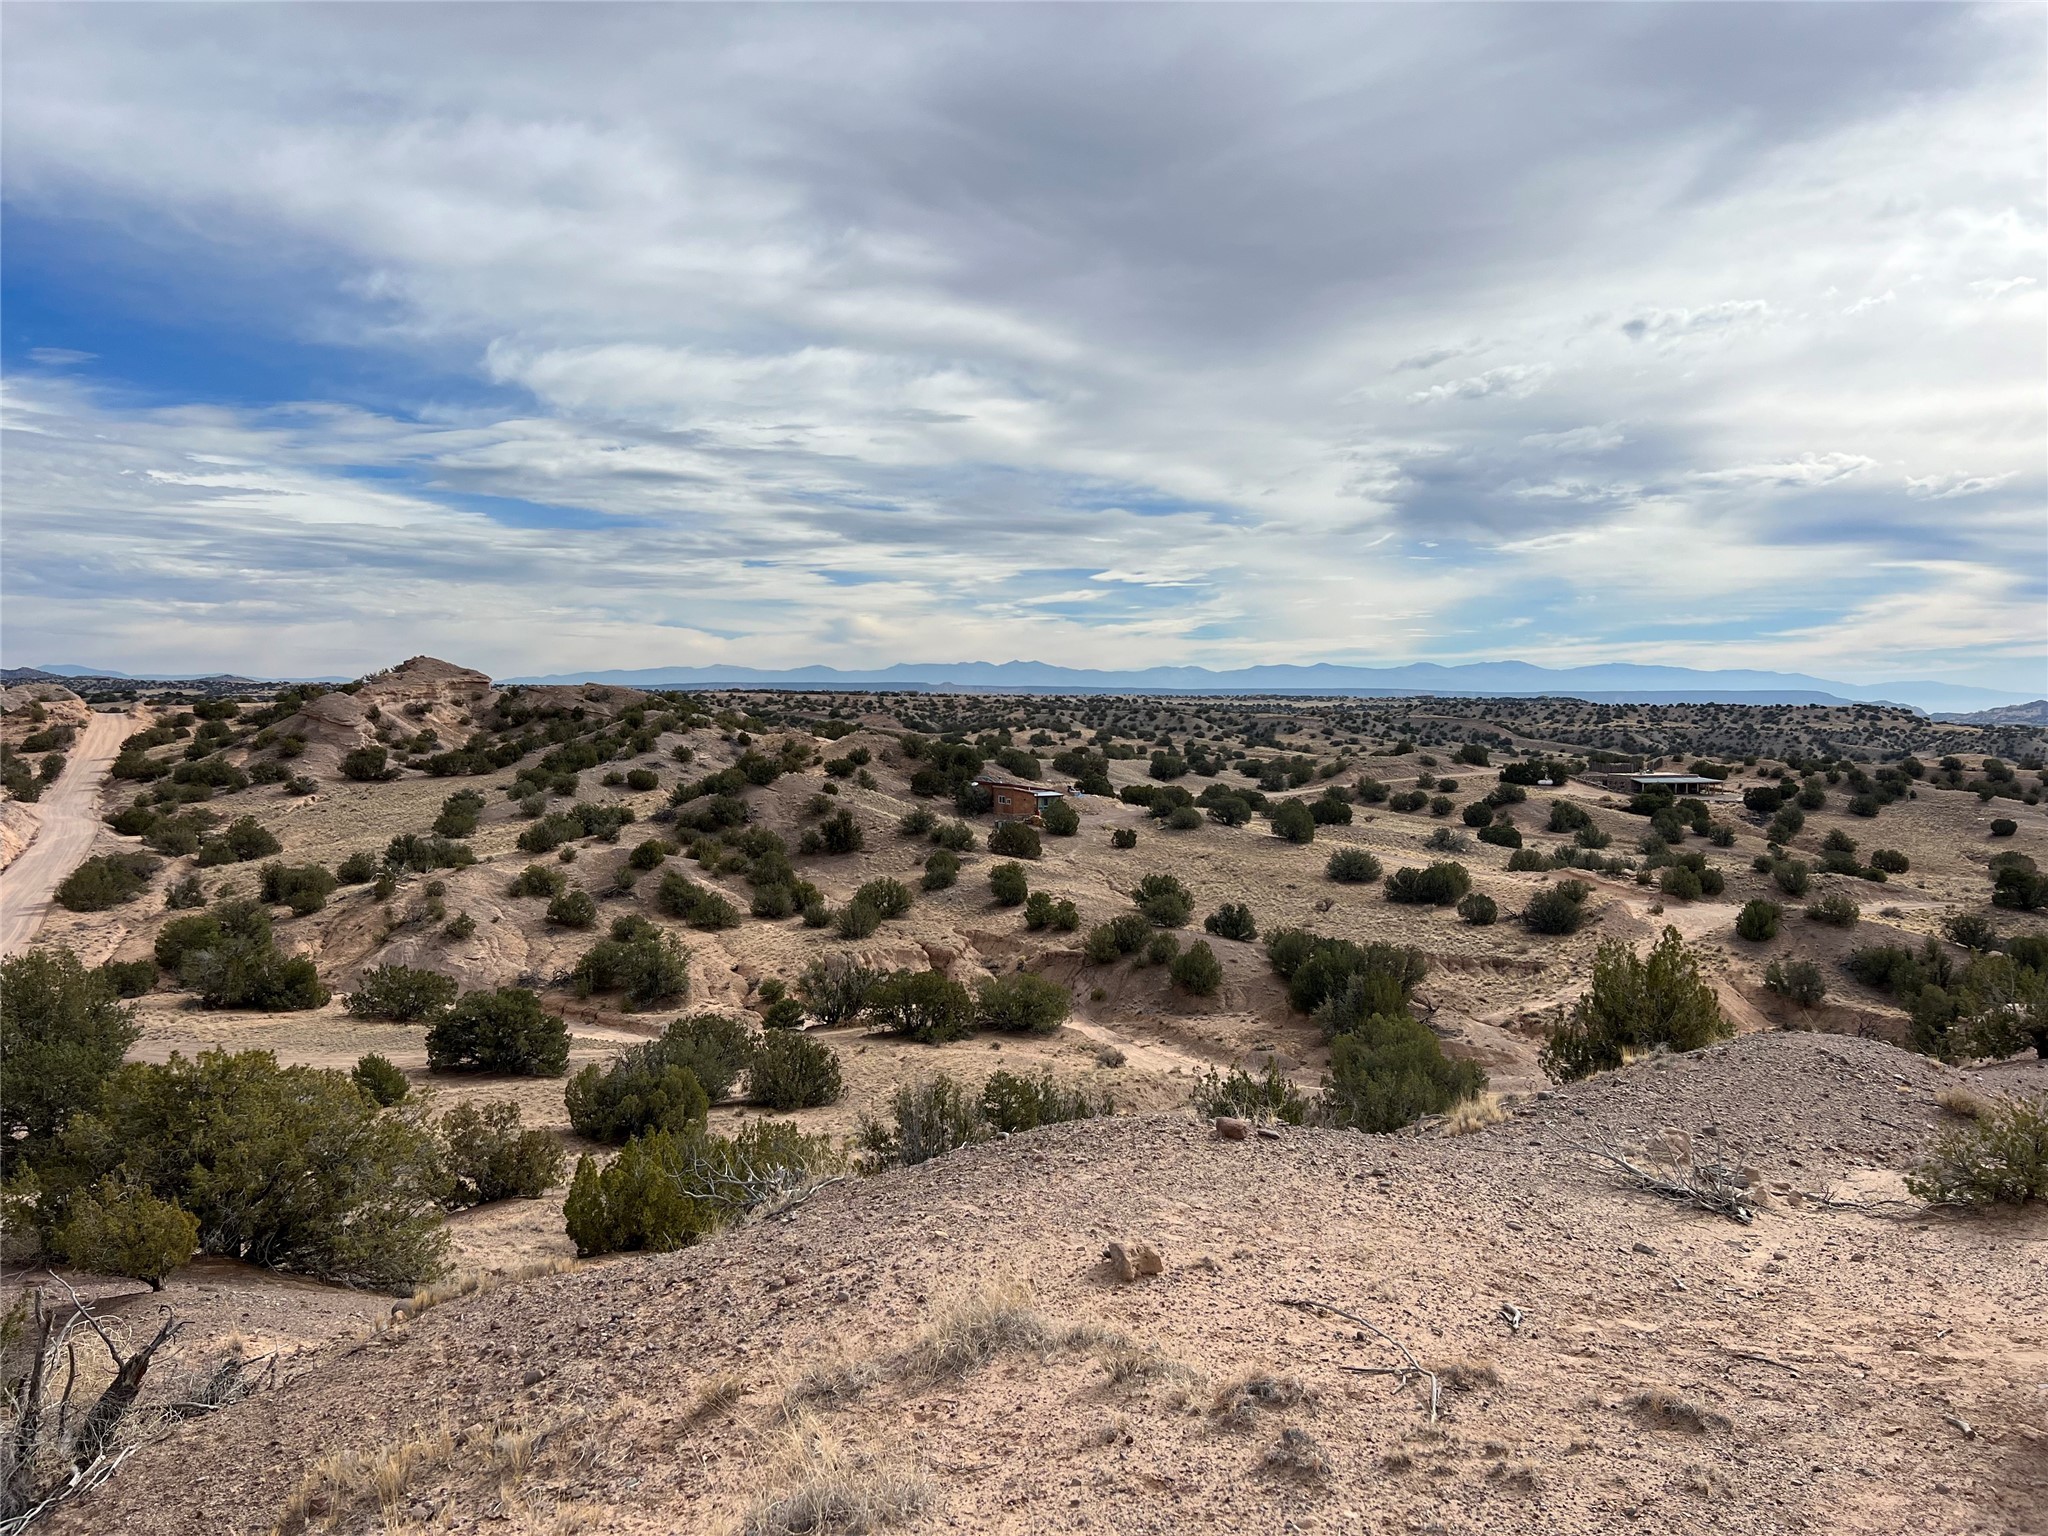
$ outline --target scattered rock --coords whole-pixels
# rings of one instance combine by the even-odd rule
[[[1163,1274],[1163,1259],[1155,1248],[1147,1243],[1136,1241],[1112,1241],[1105,1250],[1104,1255],[1116,1279],[1126,1283],[1134,1281],[1141,1276]]]
[[[1224,1139],[1243,1142],[1250,1135],[1253,1127],[1249,1120],[1235,1117],[1219,1116],[1214,1121],[1214,1127],[1218,1136]]]

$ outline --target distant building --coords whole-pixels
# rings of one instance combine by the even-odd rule
[[[1641,772],[1628,774],[1612,774],[1604,776],[1608,788],[1641,794],[1661,789],[1682,796],[1724,793],[1728,786],[1720,779],[1688,773],[1664,772]]]
[[[1046,804],[1062,798],[1062,792],[994,775],[983,775],[975,781],[991,793],[994,816],[1000,821],[1019,820],[1037,823]]]

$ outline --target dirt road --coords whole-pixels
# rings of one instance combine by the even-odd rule
[[[100,789],[123,740],[138,726],[130,714],[95,714],[70,752],[66,770],[39,801],[40,827],[33,842],[0,876],[0,955],[15,954],[29,947],[48,912],[57,885],[87,856],[99,829]]]

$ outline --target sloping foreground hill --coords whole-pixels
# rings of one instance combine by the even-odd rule
[[[1384,1138],[1293,1130],[1233,1143],[1183,1115],[1064,1125],[819,1195],[793,1215],[680,1254],[612,1262],[441,1305],[141,1454],[110,1487],[61,1513],[58,1529],[148,1536],[273,1530],[605,1532],[918,1528],[983,1531],[2018,1532],[2048,1529],[2048,1221],[2039,1210],[1989,1217],[1883,1215],[1811,1204],[1765,1211],[1748,1227],[1621,1186],[1580,1149],[1683,1131],[1703,1158],[1749,1165],[1801,1189],[1881,1198],[1943,1119],[1932,1095],[1959,1074],[1871,1041],[1773,1033],[1568,1087],[1480,1134]],[[1432,1428],[1426,1383],[1350,1370],[1401,1366],[1402,1356],[1359,1324],[1281,1306],[1293,1298],[1327,1302],[1383,1329],[1439,1375],[1443,1402]],[[1114,1238],[1156,1244],[1165,1272],[1120,1284],[1100,1258]]]

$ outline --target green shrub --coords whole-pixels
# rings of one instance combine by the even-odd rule
[[[899,820],[898,829],[901,834],[908,837],[921,837],[932,833],[937,825],[937,817],[928,807],[917,806]]]
[[[1383,872],[1381,862],[1369,851],[1358,848],[1341,848],[1332,852],[1326,867],[1327,878],[1340,883],[1366,884],[1378,880]]]
[[[1153,873],[1141,878],[1133,892],[1133,899],[1146,921],[1159,928],[1177,928],[1185,925],[1192,917],[1193,899],[1191,894],[1177,877],[1170,874]]]
[[[1584,898],[1585,887],[1580,882],[1567,882],[1535,893],[1525,905],[1522,917],[1524,924],[1531,932],[1551,936],[1562,936],[1577,932],[1589,917]]]
[[[1226,1076],[1212,1068],[1196,1080],[1190,1101],[1202,1116],[1243,1118],[1261,1122],[1276,1120],[1292,1125],[1306,1124],[1310,1107],[1308,1101],[1276,1065],[1268,1064],[1263,1076],[1255,1076],[1234,1067]]]
[[[893,878],[881,877],[864,883],[854,892],[853,903],[872,907],[885,921],[901,917],[912,907],[914,897],[908,887]]]
[[[322,909],[338,884],[334,875],[317,863],[294,867],[274,862],[265,865],[261,872],[260,898],[267,904],[286,904],[295,916],[305,916]]]
[[[955,821],[939,825],[932,834],[932,839],[941,849],[956,853],[964,852],[974,847],[975,837],[972,827],[963,822]]]
[[[1754,899],[1745,903],[1736,920],[1736,931],[1741,938],[1754,942],[1768,941],[1778,934],[1784,909],[1776,903],[1761,899]]]
[[[1559,799],[1552,802],[1546,826],[1547,831],[1554,833],[1574,833],[1593,825],[1591,816],[1583,807],[1572,801]]]
[[[649,838],[634,847],[629,854],[626,863],[633,869],[645,871],[657,868],[676,851],[674,845],[661,838]]]
[[[1111,838],[1112,847],[1118,849],[1129,849],[1135,847],[1139,836],[1134,828],[1117,828],[1112,831]]]
[[[904,968],[881,977],[868,991],[866,1009],[876,1028],[926,1044],[962,1038],[974,1032],[975,1004],[967,989],[936,971],[911,971]]]
[[[0,1060],[5,1070],[5,1094],[0,1096],[0,1173],[9,1176],[18,1161],[36,1162],[74,1115],[91,1111],[100,1104],[104,1088],[140,1034],[132,1009],[122,1007],[106,977],[84,968],[69,948],[37,949],[0,961]]]
[[[741,917],[733,904],[719,892],[698,885],[676,870],[670,870],[664,874],[656,893],[655,902],[658,910],[680,919],[701,930],[712,931],[732,928],[738,925]]]
[[[958,857],[951,852],[941,849],[930,854],[925,861],[921,887],[927,891],[937,891],[952,887],[957,881],[960,865]]]
[[[1559,1080],[1575,1080],[1622,1064],[1630,1054],[1661,1048],[1679,1051],[1693,1050],[1733,1033],[1710,985],[1700,976],[1698,960],[1675,928],[1667,927],[1647,957],[1639,958],[1624,942],[1603,941],[1595,956],[1591,988],[1579,999],[1568,1019],[1552,1032],[1540,1058],[1546,1071]]]
[[[1216,937],[1242,942],[1254,942],[1259,935],[1252,913],[1247,905],[1226,903],[1204,920],[1204,930]]]
[[[1824,893],[1805,909],[1805,915],[1811,920],[1837,927],[1853,927],[1860,918],[1860,909],[1857,903],[1842,891],[1829,891]]]
[[[447,1244],[439,1198],[442,1159],[431,1131],[407,1111],[382,1112],[343,1072],[278,1064],[270,1052],[208,1052],[193,1062],[175,1054],[167,1064],[129,1063],[108,1083],[99,1115],[74,1123],[61,1159],[42,1171],[76,1191],[108,1177],[192,1213],[204,1253],[371,1290],[407,1289],[440,1271]]]
[[[1026,872],[1020,864],[1012,862],[992,866],[989,876],[991,892],[997,904],[1006,907],[1021,906],[1027,899],[1029,892]]]
[[[1224,976],[1220,961],[1206,941],[1196,940],[1169,963],[1169,974],[1175,984],[1195,996],[1212,997],[1219,989]]]
[[[1385,886],[1387,900],[1399,903],[1452,906],[1471,890],[1470,873],[1457,862],[1444,861],[1433,863],[1422,869],[1403,868],[1388,877]]]
[[[1506,866],[1509,872],[1544,872],[1552,867],[1551,860],[1540,849],[1517,847],[1511,852]]]
[[[80,863],[56,888],[55,899],[58,904],[73,912],[99,912],[132,901],[146,889],[149,880],[161,865],[161,861],[145,853],[120,853],[94,856]]]
[[[1813,1008],[1824,999],[1826,992],[1825,978],[1817,965],[1809,961],[1794,959],[1774,959],[1766,967],[1763,979],[1766,988],[1803,1008]]]
[[[473,850],[465,843],[440,837],[403,834],[390,839],[383,858],[384,868],[392,874],[429,873],[437,870],[465,868],[476,862]]]
[[[749,1101],[782,1112],[836,1103],[843,1093],[842,1071],[836,1053],[823,1043],[792,1030],[771,1030],[756,1047],[748,1073]],[[785,999],[773,1006],[778,1007],[791,1000]]]
[[[850,811],[843,808],[825,818],[815,830],[818,851],[829,855],[845,855],[861,850],[865,843],[864,831]]]
[[[659,1007],[686,999],[689,988],[688,955],[673,936],[662,932],[642,917],[628,916],[614,920],[609,935],[588,949],[572,969],[571,977],[579,997],[601,992],[622,991],[627,1011]]]
[[[562,1017],[546,1013],[537,994],[524,988],[512,987],[466,993],[434,1023],[425,1040],[430,1069],[439,1072],[473,1071],[539,1077],[561,1076],[566,1069],[569,1044]]]
[[[958,1081],[942,1073],[899,1087],[891,1102],[892,1121],[886,1124],[862,1115],[854,1137],[863,1167],[871,1172],[892,1166],[913,1166],[990,1138],[994,1135],[977,1096],[971,1096]]]
[[[1043,851],[1038,831],[1027,823],[1019,821],[999,822],[988,835],[987,846],[992,854],[1009,858],[1038,859]]]
[[[1981,913],[1961,912],[1948,917],[1943,926],[1944,936],[1961,947],[1972,951],[1987,952],[1997,948],[1998,935],[1994,924]]]
[[[352,1072],[351,1077],[358,1089],[380,1107],[389,1107],[404,1101],[410,1093],[410,1082],[404,1073],[381,1054],[369,1053],[361,1057]]]
[[[342,998],[345,1010],[353,1017],[414,1023],[438,1018],[456,999],[460,988],[453,979],[431,971],[388,963],[364,972],[356,988]]]
[[[628,1048],[604,1067],[590,1063],[569,1079],[565,1089],[565,1101],[571,1124],[579,1135],[615,1146],[649,1131],[680,1131],[707,1118],[710,1099],[690,1067],[668,1059],[660,1040]]]
[[[1273,808],[1271,820],[1274,835],[1292,843],[1305,844],[1314,840],[1316,821],[1309,807],[1300,800],[1290,799],[1278,802]]]
[[[212,867],[274,856],[282,850],[278,839],[250,817],[244,816],[231,822],[218,834],[205,840],[198,849],[197,862],[201,867]]]
[[[1907,1180],[1908,1188],[1917,1198],[1933,1203],[1978,1206],[1997,1204],[2019,1205],[2048,1197],[2048,1093],[2003,1101],[1980,1113],[1972,1124],[1946,1131]]]
[[[209,1008],[245,1008],[263,1011],[293,1011],[321,1007],[330,995],[320,982],[313,961],[303,956],[285,956],[275,948],[268,911],[253,900],[230,900],[218,904],[206,914],[170,920],[158,934],[155,952],[159,964],[178,974],[181,984],[198,994],[202,1005]]]
[[[1605,849],[1611,845],[1612,839],[1610,834],[1596,827],[1585,827],[1577,832],[1574,839],[1576,846],[1582,849],[1596,851]]]
[[[602,1170],[588,1155],[579,1162],[563,1212],[568,1233],[581,1255],[630,1251],[664,1252],[681,1248],[741,1218],[748,1210],[794,1191],[841,1164],[827,1136],[806,1136],[789,1123],[757,1120],[731,1138],[715,1135],[694,1124],[679,1132],[656,1131],[634,1139]]]
[[[1520,831],[1510,822],[1495,822],[1478,829],[1477,836],[1482,843],[1514,849],[1521,848],[1523,840]]]
[[[1330,1072],[1317,1111],[1319,1121],[1375,1134],[1394,1131],[1428,1114],[1439,1113],[1482,1092],[1488,1079],[1474,1062],[1447,1059],[1432,1031],[1405,1014],[1373,1015],[1334,1039]]]
[[[1078,834],[1080,823],[1078,811],[1065,798],[1048,802],[1041,814],[1045,832],[1053,836],[1066,837]]]
[[[844,940],[857,941],[870,937],[878,930],[882,921],[882,915],[871,906],[855,901],[841,908],[834,914],[833,925],[837,936]]]
[[[577,886],[566,890],[551,900],[546,910],[547,921],[552,924],[575,929],[589,929],[596,924],[598,913],[596,901],[588,891]]]
[[[2008,818],[1997,818],[1990,823],[1989,832],[1992,837],[2002,838],[2015,835],[2018,829],[2016,820]]]
[[[171,885],[166,891],[165,904],[168,910],[190,910],[203,907],[206,902],[204,890],[197,876],[189,874]]]
[[[640,793],[652,791],[658,788],[660,783],[659,774],[652,768],[637,767],[626,771],[626,787],[633,792]]]
[[[445,799],[432,828],[436,836],[450,839],[465,838],[473,834],[479,824],[485,804],[483,795],[474,790],[464,789],[455,792]]]
[[[989,977],[976,984],[975,1021],[978,1028],[1007,1032],[1046,1035],[1056,1032],[1071,1012],[1072,999],[1066,987],[1035,973],[1019,971],[1004,977]]]
[[[869,994],[880,973],[854,963],[836,959],[814,961],[798,978],[795,991],[810,1015],[827,1027],[841,1027],[856,1021],[865,1011]]]
[[[189,1260],[198,1246],[198,1219],[171,1203],[158,1199],[144,1190],[125,1188],[111,1179],[72,1198],[67,1219],[56,1231],[53,1246],[72,1267],[92,1273],[143,1280],[159,1292],[164,1278]]]
[[[337,881],[343,885],[358,885],[368,883],[374,879],[378,871],[378,863],[374,855],[365,850],[359,850],[344,859],[336,868]]]
[[[1140,964],[1148,966],[1166,965],[1180,954],[1180,944],[1177,935],[1168,929],[1150,933],[1140,952]]]
[[[1472,892],[1459,901],[1456,911],[1463,920],[1472,926],[1488,926],[1496,922],[1498,917],[1498,906],[1492,898],[1480,892]]]
[[[443,1202],[452,1208],[465,1208],[511,1198],[537,1199],[562,1177],[563,1154],[558,1140],[546,1130],[522,1130],[519,1107],[508,1100],[482,1104],[462,1103],[443,1117],[439,1125],[445,1180],[442,1193]]]
[[[1048,1069],[1034,1078],[998,1069],[984,1083],[980,1104],[983,1120],[998,1133],[1017,1133],[1047,1125],[1110,1115],[1114,1109],[1108,1097],[1092,1098],[1083,1088],[1062,1088]]]
[[[344,755],[340,763],[340,771],[343,777],[353,781],[370,782],[396,778],[398,769],[388,766],[388,752],[382,745],[370,745],[354,749]]]
[[[153,959],[144,958],[126,962],[110,960],[95,968],[94,974],[104,980],[118,998],[125,1000],[145,995],[154,989],[159,977],[159,969]]]

